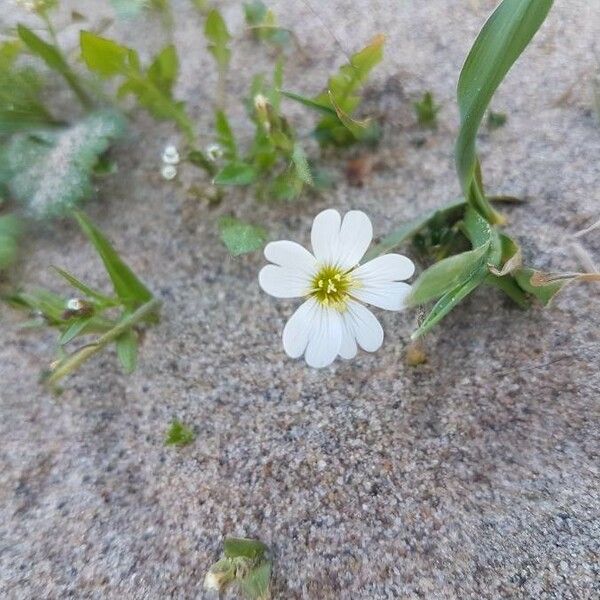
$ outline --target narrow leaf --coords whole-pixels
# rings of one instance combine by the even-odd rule
[[[476,152],[476,137],[483,116],[495,91],[513,64],[528,44],[543,22],[552,4],[552,0],[503,0],[482,29],[468,55],[460,75],[457,92],[461,121],[461,126],[456,146],[456,166],[463,191],[468,201],[493,223],[502,221],[487,200],[475,177],[477,161]]]
[[[117,338],[116,343],[117,356],[122,366],[123,370],[126,374],[131,374],[135,369],[137,364],[138,344],[138,340],[135,332],[131,329],[130,329]]]
[[[113,247],[104,236],[89,220],[82,212],[76,212],[75,216],[82,230],[96,249],[102,260],[113,285],[116,294],[126,306],[136,307],[152,300],[152,294],[123,261]]]
[[[479,271],[487,256],[490,247],[489,242],[481,246],[469,251],[446,258],[434,264],[421,274],[414,284],[407,303],[414,306],[423,304],[444,294],[462,285],[469,280],[475,272]]]
[[[486,279],[487,271],[486,267],[481,267],[475,271],[465,280],[442,296],[417,330],[410,336],[413,340],[425,334],[447,315],[452,309],[481,284]]]

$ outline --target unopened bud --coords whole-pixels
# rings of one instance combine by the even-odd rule
[[[175,165],[179,164],[180,160],[180,156],[177,149],[174,145],[169,145],[164,148],[162,155],[162,159],[163,163],[171,165]]]
[[[206,155],[209,160],[213,162],[217,161],[219,159],[223,156],[223,151],[222,147],[218,144],[210,144],[206,149]]]
[[[161,169],[161,173],[162,177],[166,180],[171,180],[175,178],[177,174],[177,170],[175,166],[171,164],[165,164]]]
[[[75,297],[68,300],[66,304],[66,309],[63,314],[63,318],[67,319],[75,317],[82,317],[91,316],[94,312],[94,308],[93,304],[83,299]]]

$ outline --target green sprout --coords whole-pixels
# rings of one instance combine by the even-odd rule
[[[195,440],[196,436],[193,430],[182,422],[176,419],[174,419],[170,424],[165,437],[165,445],[184,446],[191,444]]]
[[[48,326],[58,329],[59,358],[53,362],[46,376],[46,382],[54,388],[59,381],[76,370],[86,361],[113,343],[124,372],[131,373],[136,369],[139,342],[143,329],[158,322],[160,303],[124,262],[106,238],[89,220],[83,213],[79,212],[75,215],[81,229],[100,256],[113,287],[113,294],[108,294],[98,291],[63,269],[55,267],[55,271],[75,289],[76,296],[65,298],[47,290],[40,290],[33,292],[18,292],[4,298],[9,304],[32,315],[33,321],[28,322],[28,326]],[[70,353],[65,350],[68,345],[80,336],[98,335],[93,341],[82,346]]]
[[[437,115],[441,107],[434,102],[433,93],[427,90],[424,94],[421,100],[414,103],[414,107],[417,117],[417,121],[420,127],[433,129],[437,128]]]
[[[490,109],[487,116],[487,125],[488,129],[493,130],[503,127],[507,121],[507,114],[500,112],[495,112]]]
[[[231,586],[235,586],[243,596],[249,600],[268,600],[270,596],[270,584],[272,565],[269,548],[263,543],[258,540],[246,538],[225,538],[224,543],[223,556],[215,563],[210,568],[204,579],[204,588],[221,594]]]

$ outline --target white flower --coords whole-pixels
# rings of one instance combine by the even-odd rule
[[[266,293],[279,298],[305,297],[305,301],[290,318],[283,331],[283,344],[285,352],[294,359],[304,355],[308,366],[322,368],[332,363],[338,355],[346,359],[353,358],[357,352],[357,345],[369,353],[378,350],[383,343],[383,331],[381,325],[364,303],[388,310],[401,311],[412,286],[403,282],[414,274],[414,264],[409,258],[396,254],[383,255],[358,266],[372,240],[372,225],[367,215],[360,211],[348,211],[342,220],[337,210],[329,209],[318,214],[314,220],[311,233],[312,253],[293,241],[279,241],[268,243],[263,254],[272,264],[263,267],[259,274],[259,284]]]

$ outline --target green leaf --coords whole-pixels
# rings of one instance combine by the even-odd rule
[[[72,320],[66,329],[64,330],[59,339],[59,343],[62,347],[67,344],[80,334],[86,327],[89,323],[90,319],[89,317],[85,318],[80,318]]]
[[[208,49],[215,59],[220,70],[225,71],[229,64],[231,56],[231,50],[227,47],[231,37],[228,31],[226,24],[220,13],[217,9],[211,9],[207,15],[204,32],[206,38],[209,42]]]
[[[217,135],[217,140],[223,151],[223,157],[227,160],[233,160],[237,158],[237,150],[235,138],[226,115],[221,109],[216,112],[216,122],[215,127]]]
[[[421,127],[435,129],[437,126],[437,115],[440,109],[440,107],[434,101],[432,92],[428,91],[424,93],[424,94],[421,100],[413,104],[417,117],[417,122]]]
[[[195,441],[196,435],[193,430],[180,421],[178,420],[173,420],[168,428],[164,444],[166,445],[185,446]]]
[[[23,48],[23,44],[17,39],[0,43],[0,135],[26,130],[42,126],[55,125],[56,121],[49,110],[45,108],[41,100],[42,82],[40,75],[30,67],[17,67],[15,63]]]
[[[169,96],[170,96],[173,86],[177,78],[179,67],[178,57],[174,45],[169,45],[162,50],[154,59],[147,72],[148,77],[160,91]]]
[[[370,249],[364,257],[363,262],[370,260],[382,254],[388,253],[397,248],[405,242],[412,238],[423,229],[432,221],[437,220],[446,220],[455,222],[464,211],[465,203],[463,199],[459,199],[433,211],[420,216],[408,222],[386,236],[375,246]]]
[[[96,35],[90,32],[81,30],[80,35],[80,46],[83,59],[89,69],[96,72],[103,77],[111,77],[115,75],[125,73],[128,69],[130,57],[130,51],[127,47],[120,45],[113,41]]]
[[[303,182],[309,185],[313,185],[313,179],[310,167],[307,160],[306,155],[302,147],[296,142],[294,145],[292,155],[292,160],[294,164],[298,178]]]
[[[332,76],[329,80],[325,90],[313,100],[316,104],[333,106],[336,116],[328,115],[323,117],[317,125],[315,135],[321,145],[346,145],[364,137],[366,133],[348,126],[352,124],[351,116],[357,109],[360,103],[360,98],[357,93],[371,71],[383,58],[383,45],[386,38],[382,35],[377,35],[370,44],[356,54],[352,55],[348,64],[342,66],[336,75]],[[340,115],[347,117],[342,122]],[[360,137],[355,136],[357,131]]]
[[[119,303],[113,298],[111,298],[91,288],[76,277],[63,269],[55,266],[51,267],[68,282],[74,287],[82,292],[89,297],[98,300],[101,304],[110,305],[116,305]]]
[[[411,339],[416,339],[426,333],[447,315],[452,309],[481,284],[485,281],[488,273],[486,266],[480,266],[455,287],[444,294],[435,305],[418,329],[411,335]]]
[[[17,255],[18,247],[18,241],[22,232],[22,226],[20,221],[15,215],[5,215],[0,217],[0,270],[4,269],[14,261]]]
[[[52,69],[62,73],[69,70],[69,67],[58,49],[54,46],[44,41],[31,30],[22,24],[18,24],[17,28],[17,32],[20,38],[25,44],[31,52],[38,56]]]
[[[65,309],[65,299],[57,294],[44,290],[38,290],[33,292],[17,292],[6,297],[7,302],[16,308],[25,309],[29,310],[35,313],[41,313],[49,325],[60,325],[64,324],[63,314]]]
[[[86,93],[79,82],[77,76],[68,64],[59,49],[55,46],[44,41],[31,30],[22,24],[18,24],[17,29],[19,37],[32,53],[41,58],[46,64],[50,68],[61,74],[66,81],[81,101],[85,107],[90,106],[90,100]]]
[[[234,217],[222,217],[219,222],[219,229],[222,241],[233,256],[237,256],[257,250],[263,246],[266,240],[267,234],[266,229],[263,227],[244,222]]]
[[[414,306],[423,304],[461,286],[466,282],[470,280],[474,273],[480,271],[483,264],[487,273],[486,259],[489,251],[490,245],[489,241],[483,245],[472,250],[448,257],[434,264],[421,274],[414,284],[408,300],[409,304]]]
[[[83,213],[77,212],[75,216],[82,230],[95,248],[103,262],[107,272],[111,280],[116,294],[125,306],[132,308],[136,308],[152,299],[152,294],[124,262],[113,247],[100,231],[95,227]]]
[[[531,268],[524,267],[517,270],[513,273],[515,279],[520,287],[527,293],[534,297],[544,306],[548,305],[553,298],[566,284],[570,282],[570,279],[547,280],[544,274]]]
[[[116,343],[117,356],[125,374],[131,374],[135,369],[137,364],[138,344],[137,336],[133,330],[130,329],[117,338]]]
[[[244,2],[243,6],[246,23],[250,26],[258,26],[262,24],[267,16],[268,10],[265,4],[260,0],[254,0],[251,2]]]
[[[124,117],[112,111],[99,111],[91,114],[71,127],[28,135],[20,134],[13,136],[4,151],[0,150],[0,179],[4,180],[12,196],[27,205],[27,214],[39,219],[62,215],[93,194],[93,190],[90,179],[99,157],[109,146],[112,141],[122,135],[125,125]]]
[[[282,95],[303,105],[318,112],[326,115],[331,116],[337,117],[337,114],[334,108],[329,104],[325,105],[321,103],[306,97],[289,91],[281,90]]]
[[[552,5],[552,0],[503,0],[481,30],[465,62],[460,75],[457,92],[461,121],[461,126],[456,146],[456,163],[459,179],[467,201],[492,223],[503,222],[502,218],[497,214],[489,203],[475,177],[477,165],[476,146],[476,137],[482,119],[494,93],[513,64],[528,44],[543,22]]]
[[[129,94],[135,95],[139,103],[157,119],[174,121],[185,135],[189,143],[193,143],[195,136],[193,125],[186,113],[184,103],[174,100],[170,94],[178,69],[178,60],[174,47],[168,46],[157,55],[146,72],[142,72],[138,55],[136,51],[88,32],[81,31],[80,41],[83,58],[89,68],[105,77],[120,75],[126,78],[117,92],[119,98]]]
[[[253,182],[256,178],[257,174],[253,166],[242,162],[231,162],[223,167],[223,169],[215,176],[214,181],[215,185],[247,185]]]
[[[268,546],[259,540],[248,538],[242,538],[228,537],[230,538],[225,538],[223,546],[224,548],[223,552],[226,558],[238,558],[242,557],[254,560],[262,560],[268,552]]]

